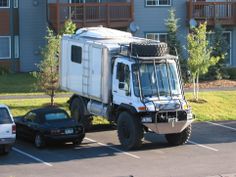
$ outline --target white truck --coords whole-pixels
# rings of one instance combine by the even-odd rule
[[[140,146],[145,132],[151,131],[160,134],[164,134],[170,145],[180,145],[186,143],[190,136],[191,132],[191,124],[194,119],[190,108],[184,96],[181,79],[179,62],[177,56],[169,55],[167,44],[141,38],[133,37],[130,33],[102,27],[81,28],[73,35],[65,35],[62,39],[62,50],[60,64],[60,81],[61,89],[75,93],[69,100],[71,115],[84,124],[88,123],[92,116],[101,116],[116,124],[117,126],[118,137],[123,147],[128,150],[136,148]]]

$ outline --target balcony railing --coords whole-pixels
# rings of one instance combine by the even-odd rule
[[[102,25],[107,27],[116,28],[120,28],[127,27],[133,19],[133,0],[129,2],[125,2],[99,3],[52,3],[48,4],[48,20],[51,26],[57,31],[61,29],[65,21],[69,19],[73,20],[76,24],[78,28],[83,27],[95,26]]]
[[[222,25],[236,25],[236,2],[194,2],[191,0],[187,3],[188,16],[188,20],[192,19],[193,18],[198,21],[200,22],[207,21],[208,25],[214,25],[218,23]]]

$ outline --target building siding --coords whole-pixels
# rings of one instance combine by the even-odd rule
[[[40,50],[45,44],[44,35],[45,37],[46,31],[47,22],[46,13],[46,2],[44,1],[34,1],[39,3],[38,4],[34,4],[32,0],[24,0],[19,1],[19,18],[20,40],[20,69],[22,72],[26,72],[34,70],[37,70],[36,64],[39,63],[40,59],[41,59]]]

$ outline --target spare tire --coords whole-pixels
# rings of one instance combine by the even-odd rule
[[[158,42],[146,41],[148,42],[136,43],[130,43],[130,48],[131,54],[132,56],[147,57],[160,57],[165,55],[168,54],[168,47],[166,43],[162,43]]]

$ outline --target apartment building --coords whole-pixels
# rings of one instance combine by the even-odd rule
[[[162,41],[167,41],[167,31],[165,23],[165,19],[167,19],[169,9],[175,8],[177,17],[180,19],[178,36],[182,46],[186,46],[186,37],[189,31],[189,20],[194,18],[197,22],[208,21],[209,29],[214,27],[215,23],[221,23],[225,29],[225,35],[230,44],[228,64],[231,66],[236,66],[236,4],[235,0],[230,1],[222,0],[203,0],[199,1],[189,0],[0,0],[0,67],[6,67],[12,70],[24,72],[35,70],[37,69],[36,64],[41,60],[40,49],[44,46],[45,42],[44,37],[46,33],[46,27],[48,26],[57,32],[61,29],[64,23],[67,19],[71,19],[76,23],[78,28],[86,26],[96,26],[100,25],[123,30],[129,29],[130,23],[133,22],[140,28],[134,35]]]
[[[229,48],[228,52],[227,63],[230,66],[236,66],[236,0],[171,0],[141,0],[139,1],[135,1],[134,5],[135,13],[134,19],[136,24],[138,25],[140,29],[135,35],[165,42],[167,39],[166,19],[168,18],[168,11],[173,7],[176,11],[176,15],[179,20],[179,26],[178,37],[180,41],[183,48],[185,48],[187,40],[186,39],[187,35],[189,32],[189,26],[190,19],[194,19],[198,23],[202,22],[207,21],[209,30],[213,31],[215,24],[220,24],[225,28],[224,35],[229,44]],[[212,33],[208,35],[215,35]]]

